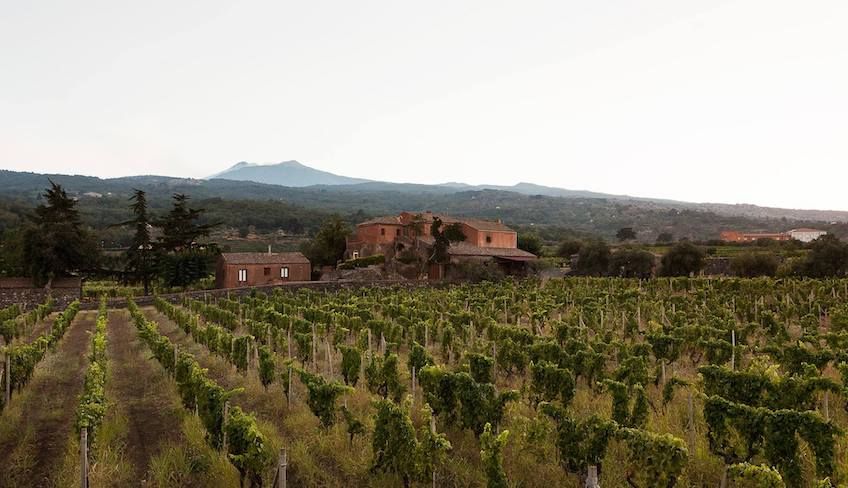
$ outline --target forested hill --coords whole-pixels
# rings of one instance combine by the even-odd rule
[[[293,233],[308,233],[316,229],[322,220],[334,213],[353,223],[370,216],[396,213],[403,210],[430,210],[464,216],[503,220],[507,224],[519,227],[567,229],[611,238],[620,227],[634,227],[641,240],[652,240],[661,232],[670,232],[676,237],[714,240],[723,229],[782,231],[793,227],[812,226],[831,230],[839,235],[846,235],[846,226],[798,219],[753,218],[701,210],[691,204],[678,206],[655,201],[612,198],[559,197],[527,194],[497,189],[470,189],[460,186],[397,184],[374,182],[352,185],[316,186],[296,188],[220,179],[202,180],[156,176],[142,176],[108,179],[85,176],[49,175],[0,170],[0,227],[14,226],[23,211],[33,206],[50,179],[62,185],[79,200],[86,221],[99,228],[125,220],[129,214],[127,200],[133,187],[147,191],[154,212],[165,208],[172,193],[184,193],[192,197],[193,205],[209,209],[208,219],[219,221],[229,227],[255,226],[260,231],[284,230]]]

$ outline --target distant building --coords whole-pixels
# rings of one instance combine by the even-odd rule
[[[281,284],[292,281],[309,281],[311,277],[311,268],[310,261],[300,252],[269,253],[251,252],[243,253],[223,253],[219,256],[216,267],[216,288],[233,288]]]
[[[721,240],[728,242],[754,242],[760,239],[769,239],[777,241],[787,241],[793,239],[803,242],[810,242],[828,233],[827,232],[815,229],[807,228],[800,228],[781,233],[766,233],[760,232],[748,233],[736,231],[723,231],[720,235]]]
[[[808,228],[800,228],[798,229],[792,229],[787,232],[792,238],[805,243],[810,242],[823,236],[828,232],[820,230]]]
[[[403,212],[396,216],[386,216],[373,219],[358,224],[354,235],[347,239],[346,258],[351,259],[378,254],[388,254],[398,243],[409,244],[419,237],[430,238],[432,224],[435,218],[439,218],[444,225],[459,224],[466,239],[463,243],[483,248],[517,248],[517,233],[499,221],[489,221],[477,219],[458,218],[428,211],[420,213]]]
[[[768,239],[778,241],[787,241],[791,239],[791,236],[787,233],[748,233],[736,231],[723,231],[720,235],[721,241],[732,242],[754,242],[760,239]]]
[[[422,213],[403,212],[396,216],[386,216],[373,219],[358,224],[355,233],[347,241],[345,257],[349,260],[378,254],[382,254],[390,258],[399,252],[408,251],[416,253],[426,261],[433,245],[431,233],[432,224],[437,217],[445,226],[457,223],[466,241],[454,243],[447,249],[450,260],[448,265],[471,261],[481,261],[494,262],[507,273],[516,274],[525,271],[527,262],[534,261],[538,258],[531,253],[518,249],[517,244],[517,233],[501,222],[466,218],[459,218],[427,211]],[[445,267],[433,265],[429,273],[431,278],[441,278],[445,276]]]

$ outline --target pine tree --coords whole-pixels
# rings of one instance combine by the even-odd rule
[[[51,188],[45,190],[43,197],[47,201],[36,208],[30,224],[24,232],[23,244],[25,261],[28,265],[28,271],[37,284],[50,284],[53,278],[96,265],[99,254],[95,239],[84,229],[76,206],[77,202],[69,196],[61,186],[50,180]]]
[[[138,281],[143,283],[145,296],[149,294],[150,283],[155,271],[155,255],[150,231],[152,227],[148,213],[148,208],[145,191],[135,189],[130,201],[134,202],[130,206],[135,216],[132,220],[123,223],[120,225],[132,225],[136,230],[131,244],[126,253],[127,261],[127,271]]]
[[[201,245],[197,242],[203,237],[208,237],[211,231],[217,224],[200,224],[196,221],[200,220],[205,210],[190,208],[188,204],[189,198],[183,194],[176,194],[172,196],[173,207],[166,217],[157,223],[162,229],[162,234],[155,247],[161,252],[159,265],[165,285],[184,287],[208,275],[214,258],[217,253],[217,249],[214,245],[206,246]]]

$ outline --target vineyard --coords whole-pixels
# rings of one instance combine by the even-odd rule
[[[578,278],[413,288],[367,288],[327,291],[280,289],[248,296],[171,302],[157,298],[154,306],[109,309],[104,298],[98,311],[80,312],[76,303],[59,312],[49,303],[25,312],[15,307],[0,311],[3,367],[0,425],[0,486],[37,486],[105,486],[395,486],[580,487],[838,487],[848,483],[848,280],[692,279],[637,280]]]

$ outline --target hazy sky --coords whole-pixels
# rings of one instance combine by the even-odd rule
[[[848,0],[750,0],[576,1],[276,1],[268,2],[172,1],[0,1],[0,169],[118,176],[143,173],[203,177],[241,160],[268,163],[292,159],[335,173],[389,181],[511,184],[522,181],[569,188],[697,201],[742,202],[791,207],[848,209]]]

